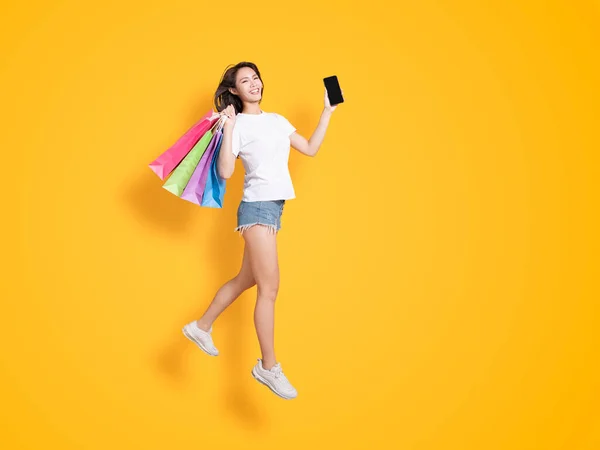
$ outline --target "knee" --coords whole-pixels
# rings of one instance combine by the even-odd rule
[[[235,279],[235,281],[238,287],[241,292],[245,291],[251,288],[256,285],[256,284],[255,280],[251,277],[245,277],[238,275]]]
[[[268,283],[258,283],[258,298],[264,299],[270,301],[275,302],[278,292],[279,286],[278,282],[272,282]]]

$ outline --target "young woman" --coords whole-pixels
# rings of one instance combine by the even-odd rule
[[[260,72],[254,63],[242,62],[226,70],[215,94],[214,101],[217,111],[226,117],[222,144],[217,163],[219,175],[226,179],[233,175],[236,157],[241,158],[245,171],[243,198],[237,212],[237,230],[243,236],[245,243],[243,259],[238,275],[222,286],[201,318],[184,326],[183,333],[209,355],[218,356],[218,351],[211,338],[212,326],[217,317],[245,291],[257,285],[257,299],[254,314],[254,321],[262,355],[252,370],[254,378],[265,385],[282,398],[291,399],[297,397],[297,392],[282,372],[281,366],[277,361],[274,348],[274,309],[279,286],[279,273],[276,236],[281,226],[281,218],[286,200],[296,198],[288,167],[290,145],[304,155],[315,157],[323,141],[332,113],[337,107],[330,105],[326,91],[323,111],[318,125],[309,141],[299,135],[289,121],[279,114],[264,112],[260,107],[263,91],[263,85]]]

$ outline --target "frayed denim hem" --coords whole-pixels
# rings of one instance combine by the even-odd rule
[[[239,232],[240,236],[244,233],[243,232],[252,227],[256,225],[259,225],[267,227],[271,233],[277,233],[278,231],[276,226],[272,224],[267,224],[259,222],[254,222],[256,223],[247,224],[239,226],[234,229],[235,232]]]

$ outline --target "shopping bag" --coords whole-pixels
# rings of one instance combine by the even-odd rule
[[[201,206],[205,207],[222,208],[223,206],[223,201],[225,192],[226,180],[220,177],[218,173],[218,160],[221,149],[222,140],[222,136],[215,152],[210,169],[202,199]]]
[[[182,195],[181,198],[201,206],[202,197],[203,195],[215,152],[222,139],[222,134],[219,128],[215,133],[207,149],[195,170]]]
[[[178,196],[181,196],[200,161],[213,137],[213,130],[208,130],[200,139],[174,171],[163,185],[163,188]]]
[[[150,168],[163,180],[177,167],[205,133],[212,127],[219,117],[219,115],[211,110],[206,114],[168,149],[157,158],[153,162],[149,164]]]

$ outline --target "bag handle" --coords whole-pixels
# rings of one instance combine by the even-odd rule
[[[213,129],[215,130],[213,134],[217,134],[217,133],[221,132],[227,119],[227,117],[225,116],[221,116],[220,118],[214,126]]]

